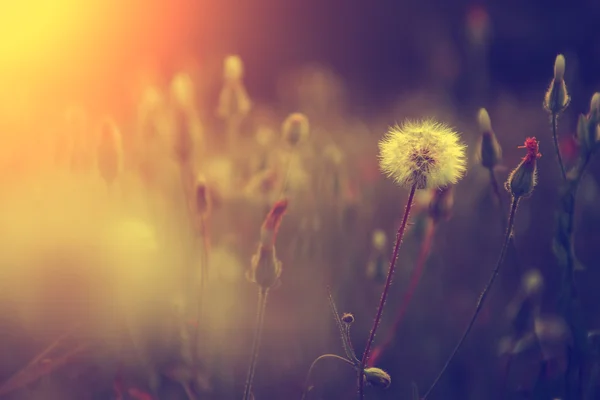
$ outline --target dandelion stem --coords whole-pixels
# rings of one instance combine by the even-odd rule
[[[374,340],[376,332],[380,322],[385,304],[391,284],[400,246],[402,241],[416,190],[416,183],[411,188],[401,224],[397,232],[396,241],[395,246],[390,261],[390,266],[388,272],[387,278],[381,297],[374,321],[363,355],[358,374],[358,390],[360,399],[364,399],[364,369],[367,364],[370,354],[370,350]]]
[[[467,327],[455,348],[432,384],[423,397],[422,400],[426,400],[429,395],[437,384],[460,349],[471,330],[483,306],[483,304],[497,276],[506,254],[512,233],[517,206],[520,199],[518,198],[513,198],[505,236],[501,251],[497,263],[487,284],[480,296],[477,303],[476,308]]]
[[[258,306],[253,343],[252,348],[252,353],[250,365],[248,371],[243,398],[243,400],[250,400],[252,397],[252,386],[258,357],[261,338],[267,301],[268,289],[260,288],[259,291]]]
[[[300,399],[305,400],[307,393],[308,395],[309,387],[310,377],[313,370],[316,366],[317,363],[321,360],[328,358],[336,359],[344,362],[355,368],[355,365],[349,360],[340,356],[333,354],[324,354],[315,359],[311,365],[308,372],[304,385],[302,398]]]
[[[371,359],[369,361],[369,366],[373,366],[387,347],[389,347],[405,315],[423,273],[425,265],[429,255],[431,248],[435,231],[435,223],[431,218],[427,222],[426,231],[420,249],[416,265],[412,271],[409,279],[409,283],[407,291],[404,295],[393,325],[386,335],[386,338],[382,344],[374,349]]]
[[[552,113],[551,121],[552,127],[553,139],[555,148],[563,179],[564,180],[566,180],[566,174],[565,169],[560,150],[558,142],[557,133],[557,113]]]

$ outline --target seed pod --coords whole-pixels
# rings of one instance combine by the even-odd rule
[[[483,166],[489,169],[493,168],[500,163],[502,155],[502,150],[492,129],[490,117],[486,109],[480,109],[478,118],[479,128],[481,132],[481,137],[478,146],[478,150],[476,154],[477,159],[481,164]]]
[[[251,268],[248,274],[248,279],[263,289],[269,289],[275,286],[279,281],[282,269],[282,263],[276,258],[275,246],[271,245],[264,245],[260,244],[256,252],[251,261]]]
[[[354,323],[355,319],[352,313],[344,313],[341,318],[342,322],[349,325],[353,323]]]
[[[557,115],[566,109],[570,101],[570,98],[568,94],[566,85],[564,81],[565,63],[565,57],[560,53],[556,58],[554,68],[554,77],[550,84],[549,88],[546,93],[544,100],[544,107],[549,113]]]
[[[198,177],[195,188],[195,201],[196,211],[199,216],[204,217],[209,213],[210,209],[210,200],[207,187],[206,182],[203,177]]]
[[[287,117],[283,123],[282,128],[282,134],[284,139],[290,146],[294,147],[299,143],[305,140],[309,136],[310,127],[308,119],[304,114],[300,113],[292,113]]]
[[[386,389],[390,386],[391,382],[391,378],[389,374],[381,369],[373,367],[364,369],[364,376],[366,383],[376,387],[380,387]]]

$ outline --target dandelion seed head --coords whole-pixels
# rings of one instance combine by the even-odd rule
[[[399,184],[406,187],[411,187],[415,184],[417,189],[434,188],[444,187],[457,182],[464,174],[466,170],[466,159],[465,152],[466,146],[459,141],[459,136],[453,129],[446,125],[430,119],[422,121],[407,121],[402,124],[391,128],[379,143],[380,152],[379,157],[382,172]]]

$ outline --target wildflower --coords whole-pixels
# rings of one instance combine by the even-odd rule
[[[287,117],[283,123],[282,128],[282,134],[284,139],[290,146],[294,147],[299,143],[303,141],[308,137],[310,128],[308,118],[304,114],[300,113],[292,113]]]
[[[534,136],[533,138],[527,138],[523,146],[519,146],[519,148],[525,148],[527,152],[526,156],[522,159],[521,163],[512,171],[506,183],[506,189],[510,192],[514,199],[518,199],[522,197],[526,197],[530,195],[537,183],[537,159],[541,157],[541,153],[539,153],[539,144]]]
[[[381,369],[373,367],[365,368],[364,373],[365,381],[369,384],[373,386],[380,387],[384,388],[384,389],[389,387],[391,383],[391,378],[389,374]]]
[[[502,154],[501,148],[492,129],[490,117],[486,109],[482,108],[479,112],[478,118],[479,128],[481,133],[481,137],[478,146],[478,150],[476,154],[477,160],[484,168],[492,169],[500,163]]]
[[[380,169],[389,177],[394,179],[398,184],[408,187],[414,186],[418,189],[442,187],[447,185],[456,183],[464,174],[466,169],[465,145],[459,142],[459,135],[448,126],[433,120],[418,121],[407,121],[400,126],[393,127],[379,143],[380,155]]]
[[[557,115],[566,109],[570,101],[570,98],[568,94],[566,85],[564,81],[565,65],[565,57],[560,53],[555,59],[554,70],[554,77],[550,84],[549,88],[546,93],[544,100],[544,108],[553,115]]]

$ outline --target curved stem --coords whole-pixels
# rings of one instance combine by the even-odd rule
[[[430,218],[427,222],[426,232],[420,249],[415,268],[412,271],[409,280],[409,285],[407,291],[404,295],[393,325],[388,332],[383,343],[375,348],[369,362],[369,366],[373,366],[386,348],[389,347],[403,319],[405,314],[417,288],[430,252],[435,232],[435,224],[434,220]]]
[[[375,318],[363,355],[358,374],[358,384],[359,398],[364,399],[364,373],[363,371],[368,361],[372,344],[383,313],[383,311],[392,280],[400,245],[402,241],[416,190],[416,185],[413,185],[410,191],[407,203],[401,224],[397,232],[396,241],[395,246],[390,261],[390,266],[388,272],[387,278],[381,297]]]
[[[251,400],[252,386],[256,367],[262,333],[263,325],[268,293],[268,289],[259,288],[258,308],[256,318],[256,322],[253,342],[252,349],[252,353],[250,365],[248,371],[243,398],[243,400]]]
[[[483,304],[498,274],[500,268],[504,260],[510,239],[512,235],[514,220],[519,200],[519,198],[513,198],[509,216],[507,229],[501,251],[497,263],[487,284],[480,296],[477,303],[475,311],[465,331],[440,372],[435,379],[433,383],[423,397],[422,400],[426,399],[432,391],[443,375],[463,344],[466,338],[470,332],[483,306]]]
[[[557,133],[557,115],[556,113],[552,113],[552,127],[553,139],[555,148],[563,179],[564,180],[566,180],[566,174],[565,169],[560,150],[558,142]]]
[[[344,362],[355,368],[355,365],[349,360],[337,355],[333,354],[324,354],[315,359],[311,365],[307,374],[301,400],[305,400],[307,394],[310,387],[308,387],[311,374],[317,363],[321,360],[327,358],[331,358],[339,360]]]

